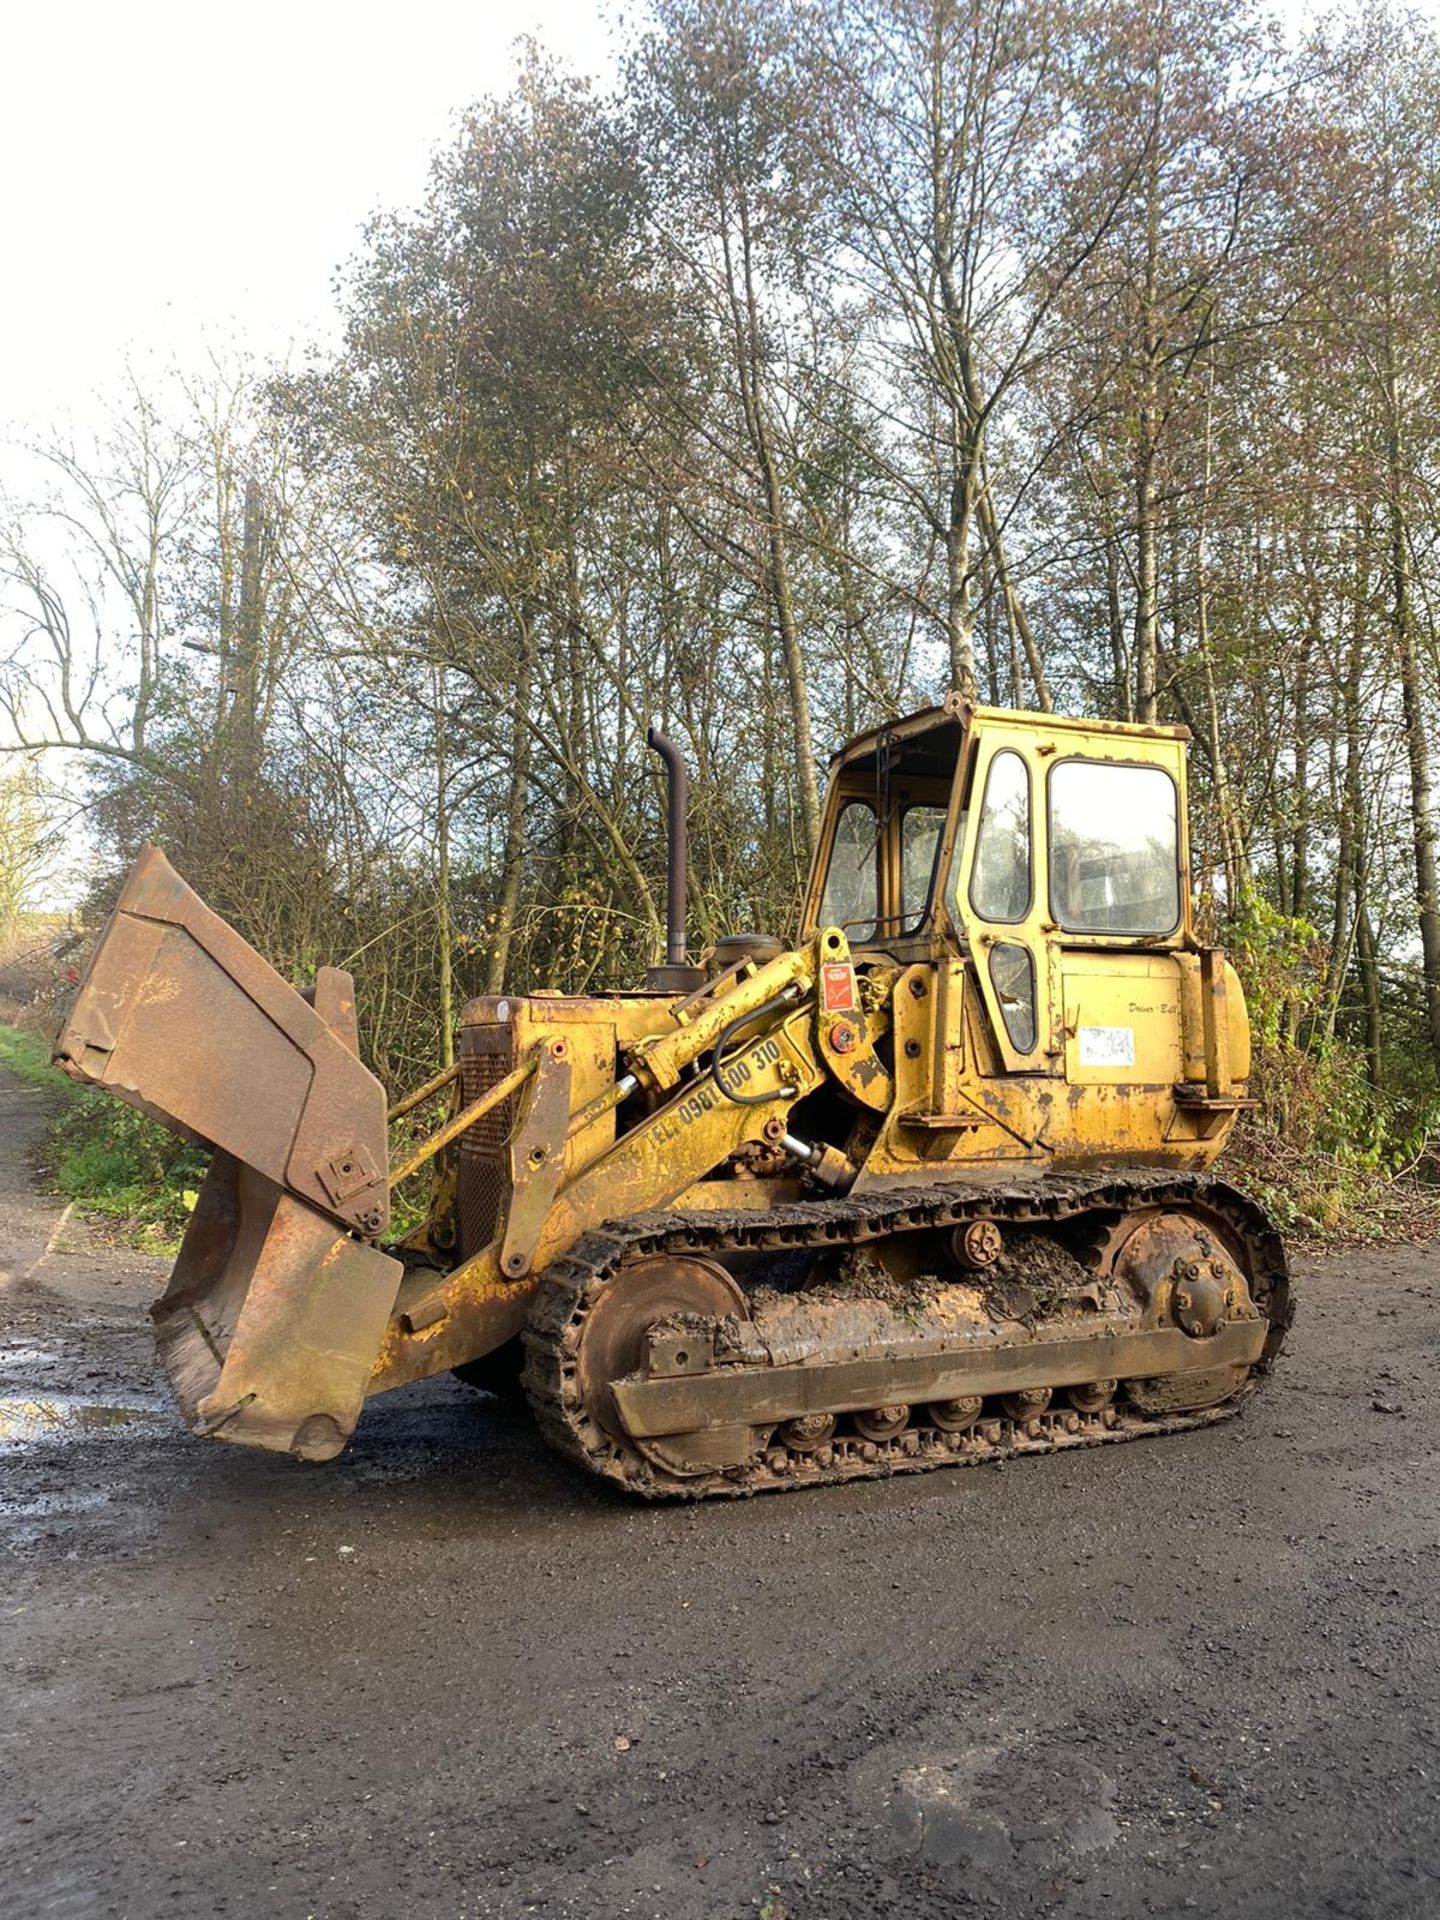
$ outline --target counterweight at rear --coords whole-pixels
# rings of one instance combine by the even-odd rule
[[[181,1406],[198,1432],[322,1459],[345,1445],[365,1398],[445,1369],[497,1380],[512,1353],[545,1435],[574,1462],[645,1496],[735,1494],[1136,1437],[1218,1419],[1235,1410],[1278,1353],[1291,1312],[1283,1247],[1257,1205],[1208,1173],[1248,1097],[1249,1041],[1241,987],[1222,953],[1196,939],[1189,904],[1184,731],[1005,713],[954,700],[856,740],[836,754],[817,856],[794,944],[737,934],[695,969],[684,961],[683,767],[660,736],[674,784],[667,954],[640,994],[489,996],[464,1009],[454,1065],[391,1111],[449,1102],[431,1137],[387,1172],[384,1095],[359,1061],[349,978],[324,969],[308,1001],[292,991],[149,850],[129,880],[56,1047],[59,1062],[215,1147],[214,1161],[156,1325]],[[428,1163],[433,1183],[428,1218],[398,1246],[383,1243],[389,1187]]]

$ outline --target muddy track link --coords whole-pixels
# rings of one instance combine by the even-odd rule
[[[1114,1168],[1102,1176],[1057,1176],[1001,1188],[949,1184],[788,1205],[768,1212],[659,1213],[632,1217],[587,1233],[543,1274],[524,1336],[528,1356],[522,1382],[542,1433],[556,1452],[631,1493],[649,1499],[731,1497],[986,1462],[1182,1431],[1233,1416],[1272,1364],[1293,1318],[1286,1258],[1278,1231],[1255,1202],[1219,1179]],[[641,1256],[776,1252],[842,1248],[980,1218],[1040,1229],[1154,1206],[1203,1208],[1219,1218],[1244,1247],[1252,1297],[1270,1325],[1262,1357],[1236,1393],[1218,1407],[1150,1416],[1120,1405],[1089,1415],[1066,1409],[1023,1421],[989,1417],[963,1434],[917,1423],[884,1442],[839,1434],[822,1456],[768,1445],[754,1462],[691,1476],[669,1473],[601,1429],[582,1405],[575,1377],[580,1330],[601,1289],[625,1262]]]

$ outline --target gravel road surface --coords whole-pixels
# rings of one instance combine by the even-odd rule
[[[23,1154],[42,1121],[42,1097],[5,1080],[0,1097],[0,1912],[14,1920],[131,1916],[522,1916],[680,1920],[935,1920],[946,1915],[1419,1916],[1440,1913],[1440,1375],[1435,1318],[1440,1249],[1395,1247],[1300,1264],[1300,1317],[1283,1367],[1242,1420],[1152,1443],[687,1510],[633,1506],[548,1457],[523,1414],[446,1379],[375,1402],[342,1461],[314,1468],[188,1439],[168,1407],[143,1320],[161,1267],[105,1247],[30,1188]]]

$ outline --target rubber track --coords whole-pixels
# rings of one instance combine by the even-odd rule
[[[962,1465],[1188,1430],[1232,1416],[1274,1361],[1293,1317],[1285,1252],[1275,1225],[1254,1201],[1218,1178],[1117,1168],[1099,1176],[1055,1176],[1012,1186],[942,1185],[790,1204],[767,1212],[655,1213],[608,1224],[583,1236],[541,1278],[524,1338],[528,1356],[522,1381],[543,1435],[557,1452],[595,1474],[647,1499],[729,1497]],[[1117,1407],[1085,1417],[1063,1409],[1023,1425],[1004,1419],[984,1420],[963,1436],[914,1425],[884,1444],[837,1435],[829,1464],[782,1449],[783,1471],[772,1465],[770,1449],[756,1463],[692,1477],[671,1474],[615,1441],[586,1416],[574,1384],[574,1353],[589,1304],[623,1262],[656,1253],[705,1254],[843,1247],[984,1217],[1031,1227],[1057,1226],[1090,1213],[1119,1213],[1154,1206],[1201,1206],[1220,1218],[1245,1246],[1251,1295],[1271,1324],[1262,1359],[1235,1395],[1218,1407],[1187,1413],[1148,1416]]]

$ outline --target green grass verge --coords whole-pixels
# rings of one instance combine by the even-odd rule
[[[49,1064],[50,1050],[46,1042],[37,1034],[0,1024],[0,1063],[28,1084],[44,1087],[60,1095],[66,1093],[70,1084]]]
[[[168,1255],[178,1246],[206,1162],[204,1151],[178,1139],[160,1124],[96,1089],[78,1087],[49,1066],[49,1043],[36,1033],[0,1024],[0,1066],[54,1095],[54,1111],[42,1143],[41,1164],[52,1185],[86,1214],[107,1220],[144,1251]]]

